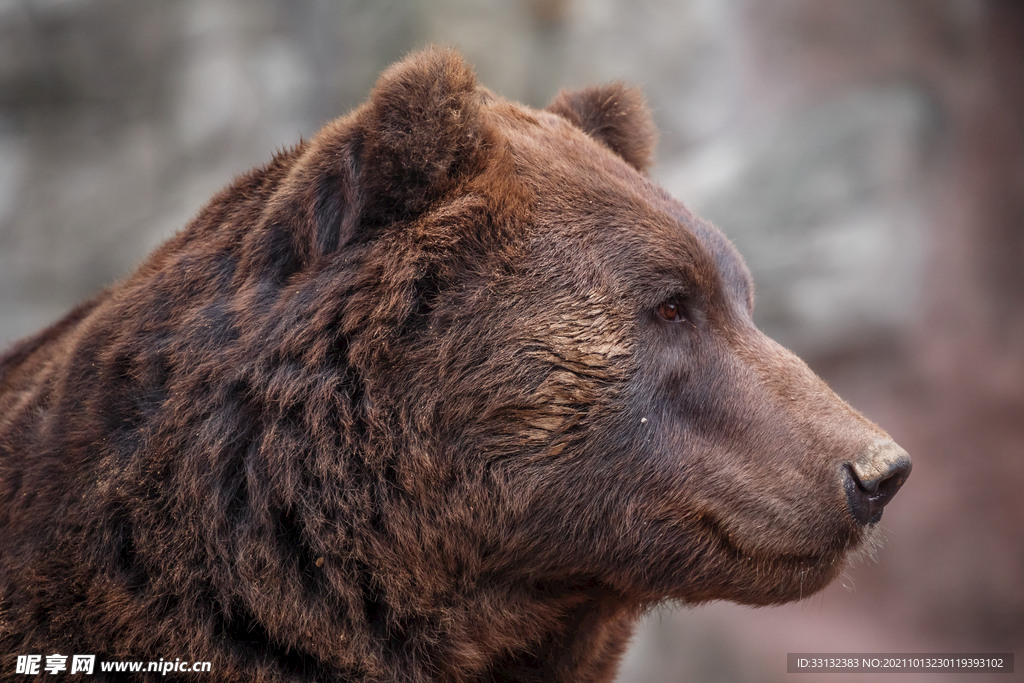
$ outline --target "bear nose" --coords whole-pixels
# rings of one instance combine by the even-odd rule
[[[907,452],[893,441],[886,439],[877,441],[869,445],[854,462],[846,463],[844,467],[844,485],[851,514],[862,525],[873,524],[880,520],[884,506],[889,502],[905,482],[912,468],[911,460]]]

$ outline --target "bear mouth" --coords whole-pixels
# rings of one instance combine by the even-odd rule
[[[816,552],[800,553],[774,552],[770,546],[755,546],[738,539],[738,534],[731,532],[723,522],[712,515],[706,514],[700,518],[700,533],[711,541],[709,550],[723,559],[726,565],[734,568],[727,580],[734,595],[727,598],[744,604],[761,605],[775,604],[803,599],[821,590],[840,574],[852,559],[873,554],[879,545],[880,535],[875,527],[848,534],[840,535]]]

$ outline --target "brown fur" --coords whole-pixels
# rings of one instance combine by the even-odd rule
[[[638,92],[619,85],[559,95],[549,112],[527,109],[486,92],[457,54],[437,49],[414,55],[384,73],[367,104],[232,184],[128,277],[0,359],[0,665],[6,677],[15,654],[94,653],[101,659],[186,658],[213,662],[212,681],[609,681],[639,614],[658,601],[732,600],[759,605],[799,599],[825,586],[870,531],[852,518],[841,479],[843,468],[883,433],[842,403],[799,360],[753,328],[750,274],[728,241],[642,175],[654,147],[654,129]],[[662,302],[678,304],[683,320],[659,318]]]

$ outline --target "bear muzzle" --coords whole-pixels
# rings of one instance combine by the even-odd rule
[[[842,470],[843,481],[850,513],[862,525],[875,524],[880,520],[884,507],[895,495],[905,482],[912,468],[911,459],[906,451],[890,439],[881,439],[868,445],[856,460],[844,464]]]

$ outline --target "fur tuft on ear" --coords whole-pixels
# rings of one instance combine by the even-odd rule
[[[657,131],[644,97],[639,89],[617,82],[606,85],[592,87],[580,90],[562,90],[546,109],[565,118],[595,139],[601,142],[643,174],[652,164],[657,138]]]
[[[480,103],[473,71],[454,50],[435,47],[413,54],[385,71],[376,84],[367,107],[360,114],[357,125],[362,134],[363,146],[360,156],[360,183],[362,191],[380,200],[367,203],[375,215],[364,216],[369,220],[384,223],[418,214],[462,177],[473,170],[484,137],[479,113]]]

